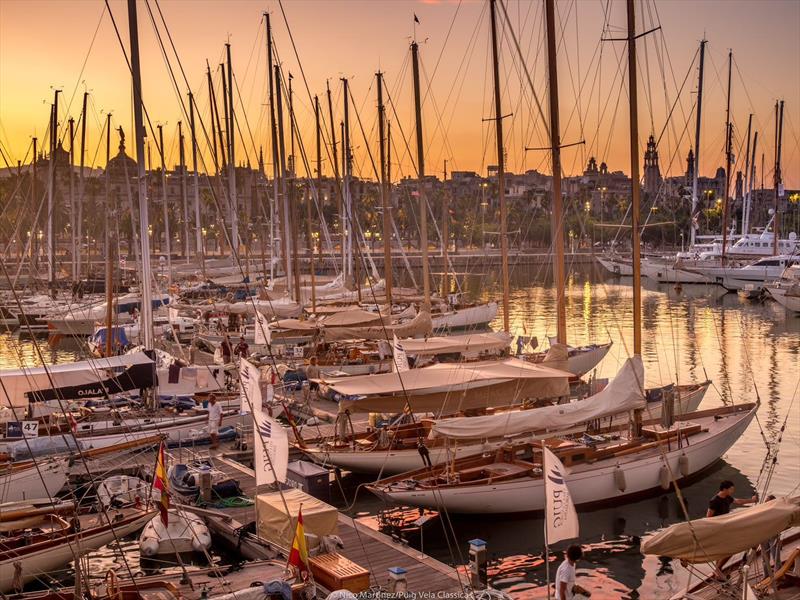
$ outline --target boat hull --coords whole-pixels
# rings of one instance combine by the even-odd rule
[[[771,296],[780,304],[787,309],[791,311],[800,313],[800,296],[786,295],[786,289],[778,287],[768,287],[768,290]]]
[[[642,274],[651,279],[659,283],[676,284],[709,284],[711,280],[699,273],[688,271],[677,267],[673,264],[660,263],[653,261],[644,261],[641,266]]]
[[[497,316],[498,310],[498,304],[494,302],[454,310],[446,313],[431,316],[432,326],[433,331],[442,330],[448,330],[472,328],[482,326],[486,326]]]
[[[619,276],[631,276],[633,273],[633,268],[630,262],[604,257],[596,257],[599,263],[608,271],[614,275]]]
[[[716,462],[736,442],[755,416],[756,407],[749,410],[727,415],[716,422],[709,423],[709,432],[683,448],[667,449],[663,454],[655,448],[641,456],[628,455],[614,460],[604,460],[592,465],[583,465],[567,470],[566,479],[574,505],[589,506],[618,501],[662,490],[660,479],[661,466],[667,464],[679,483],[699,474]],[[468,514],[523,513],[543,511],[545,502],[544,483],[541,478],[519,478],[494,484],[440,486],[426,489],[403,489],[377,485],[367,487],[381,498],[397,504],[441,509],[443,507],[451,512]],[[623,491],[618,486],[616,471],[618,467],[622,469],[626,484]],[[687,474],[681,476],[680,458],[685,454],[688,458]]]
[[[0,497],[5,502],[12,502],[35,498],[46,498],[53,497],[63,488],[67,481],[69,468],[67,459],[53,460],[46,462],[41,461],[38,466],[33,465],[25,469],[4,474],[0,473]]]

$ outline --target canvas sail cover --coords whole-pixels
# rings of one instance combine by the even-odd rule
[[[505,332],[493,332],[489,333],[474,333],[462,335],[430,337],[426,339],[413,339],[401,340],[407,354],[414,356],[459,353],[476,353],[502,350],[509,347],[512,336]],[[545,366],[558,367],[549,364]]]
[[[326,316],[322,321],[325,327],[348,327],[378,324],[382,321],[382,316],[378,313],[369,312],[362,309],[356,309],[352,310],[342,311]]]
[[[224,301],[200,304],[174,304],[176,308],[189,311],[208,311],[221,313],[253,316],[257,312],[269,317],[287,318],[300,316],[303,306],[286,297],[282,297],[270,300],[264,299],[235,302]]]
[[[0,388],[0,406],[25,408],[29,402],[62,399],[66,400],[99,397],[114,393],[153,386],[155,381],[155,365],[153,359],[141,352],[119,356],[88,360],[49,366],[11,370],[0,370],[0,378],[3,384]]]
[[[569,349],[567,345],[554,342],[552,342],[544,359],[541,364],[553,368],[567,371],[568,367]]]
[[[298,514],[302,505],[303,518],[305,531],[320,537],[336,534],[338,525],[338,510],[324,502],[313,497],[298,489],[288,488],[282,491],[256,495],[257,513],[257,525],[259,536],[268,541],[286,549],[291,547],[296,527]],[[288,518],[286,511],[288,506],[289,513]]]
[[[324,337],[327,342],[350,339],[363,339],[392,341],[393,337],[404,338],[430,334],[432,329],[431,313],[422,309],[412,320],[406,323],[394,325],[384,325],[380,324],[364,327],[337,327],[324,330]]]
[[[601,392],[581,401],[527,410],[505,412],[492,415],[443,419],[436,421],[432,427],[431,436],[442,436],[457,439],[479,439],[493,437],[511,436],[541,430],[551,430],[570,427],[576,424],[634,409],[644,407],[646,402],[643,392],[644,371],[641,357],[635,356],[627,360],[615,378]]]
[[[800,526],[800,497],[789,498],[783,497],[751,507],[737,510],[724,515],[675,524],[642,542],[641,549],[644,554],[666,556],[694,563],[712,562],[755,547],[791,527]]]
[[[407,404],[416,412],[433,412],[437,414],[452,414],[466,410],[512,404],[526,398],[548,398],[568,395],[570,373],[508,357],[504,360],[457,364],[445,363],[399,373],[395,372],[375,375],[325,379],[319,381],[329,390],[341,396],[339,406],[341,411],[362,412],[400,412]]]

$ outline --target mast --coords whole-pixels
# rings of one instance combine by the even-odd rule
[[[447,158],[444,161],[444,182],[445,188],[442,197],[442,230],[441,239],[443,266],[442,289],[442,297],[446,298],[449,293],[450,288],[449,283],[448,262],[449,240],[449,190],[447,187]]]
[[[314,249],[312,221],[312,208],[311,206],[312,198],[307,185],[305,191],[306,217],[307,230],[306,234],[309,253],[309,267],[311,291],[311,303],[312,313],[316,313],[316,298],[315,283],[314,258]]]
[[[344,242],[345,222],[345,218],[343,214],[343,193],[341,183],[339,170],[335,123],[333,110],[332,99],[329,81],[326,81],[326,89],[331,131],[331,141],[333,156],[332,162],[334,174],[337,202],[337,213],[339,216],[339,232],[341,248],[343,274],[345,269],[345,246]]]
[[[195,119],[195,110],[193,93],[189,90],[190,124],[190,130],[192,150],[193,184],[193,198],[195,222],[195,247],[201,262],[201,271],[205,279],[205,251],[204,242],[202,234],[202,223],[200,206],[199,187],[199,179],[197,149],[197,143]]]
[[[207,79],[209,91],[211,114],[212,129],[213,157],[217,176],[221,173],[226,163],[224,146],[223,141],[223,135],[216,96],[210,69],[207,63]],[[219,150],[217,146],[217,136],[219,140]]]
[[[167,270],[168,284],[172,285],[171,250],[171,234],[169,222],[169,214],[167,194],[167,186],[165,162],[165,149],[163,137],[163,126],[159,123],[157,126],[159,138],[159,147],[161,167],[161,176],[162,198],[165,240],[167,263]]]
[[[290,126],[290,149],[291,153],[289,159],[290,170],[289,173],[290,179],[289,196],[292,254],[292,268],[294,279],[295,298],[297,302],[302,304],[300,278],[298,238],[299,236],[299,216],[297,210],[295,195],[296,191],[296,173],[295,140],[296,132],[293,107],[293,95],[292,84],[293,76],[289,72],[288,79],[288,103]]]
[[[750,151],[752,128],[752,119],[753,115],[751,112],[748,119],[747,138],[747,143],[745,157],[745,168],[743,188],[743,204],[741,230],[742,237],[748,233],[749,225],[749,183],[750,161]]]
[[[80,250],[82,237],[83,221],[83,202],[85,191],[85,177],[84,173],[85,159],[86,129],[88,92],[84,92],[82,105],[81,120],[81,139],[80,154],[79,193],[77,207],[77,228],[76,235],[78,243],[77,266],[77,270],[79,278],[81,273],[81,254]]]
[[[758,131],[754,132],[750,166],[751,174],[749,180],[748,205],[748,229],[749,227],[749,211],[751,210],[752,198],[752,194],[755,188],[757,174],[756,159],[758,136]]]
[[[635,9],[634,0],[627,0],[627,23],[629,99],[630,142],[632,214],[631,240],[633,259],[633,309],[634,331],[634,354],[640,356],[642,352],[641,317],[641,293],[640,234],[639,230],[640,206],[640,181],[638,135],[638,104],[636,63],[636,56]]]
[[[695,133],[695,147],[694,162],[692,182],[692,202],[691,215],[690,248],[695,245],[696,232],[697,228],[694,223],[695,214],[697,210],[698,200],[699,165],[701,133],[701,124],[702,100],[704,77],[704,63],[705,47],[707,42],[704,38],[700,43],[698,85],[697,102],[697,111]]]
[[[279,173],[279,158],[275,110],[273,72],[272,47],[272,37],[270,17],[269,13],[265,13],[266,38],[267,50],[267,64],[269,91],[269,107],[270,129],[272,152],[273,178],[273,193],[270,211],[270,233],[271,243],[274,239],[274,224],[276,215],[280,214],[278,201],[279,195],[279,181],[281,173]],[[271,254],[270,269],[272,273],[273,260],[276,253],[276,249],[273,242],[271,248]]]
[[[319,96],[314,97],[315,105],[316,157],[317,166],[316,181],[316,197],[321,209],[321,204],[319,201],[322,182],[322,150],[321,127],[321,118]],[[307,205],[307,215],[308,243],[310,251],[310,264],[309,269],[310,275],[311,291],[312,313],[316,313],[316,292],[315,288],[316,284],[314,259],[315,251],[315,247],[313,238],[311,197],[309,195]]]
[[[130,38],[130,49],[131,67],[133,79],[133,103],[136,151],[138,172],[138,190],[142,271],[141,283],[142,293],[142,308],[140,322],[140,329],[143,333],[143,339],[145,350],[153,350],[152,309],[151,275],[150,252],[148,238],[149,220],[147,186],[144,158],[144,136],[142,90],[138,40],[138,28],[136,0],[128,0],[128,14]]]
[[[48,253],[48,277],[51,293],[55,290],[56,280],[56,267],[55,263],[56,249],[56,242],[54,234],[54,222],[56,170],[56,152],[58,140],[58,95],[61,90],[55,90],[54,95],[54,102],[51,108],[50,145],[49,175],[48,198],[47,233]]]
[[[418,45],[415,39],[411,45],[415,112],[418,180],[417,191],[419,202],[420,226],[420,246],[422,261],[423,290],[425,306],[430,310],[430,284],[428,250],[427,213],[427,202],[425,197],[424,180],[425,176],[424,153],[424,144],[421,111],[421,95],[419,69]]]
[[[113,300],[113,246],[111,242],[110,229],[109,225],[111,208],[110,205],[110,178],[108,170],[108,165],[111,158],[111,114],[107,114],[106,135],[106,167],[104,175],[105,191],[104,232],[104,240],[106,268],[105,272],[106,300],[106,338],[105,355],[110,357],[112,348]]]
[[[503,290],[503,317],[504,331],[510,332],[510,316],[509,311],[510,299],[507,232],[507,213],[505,195],[504,149],[503,138],[502,116],[499,77],[498,43],[496,21],[496,0],[490,0],[490,14],[492,41],[492,48],[495,114],[498,168],[498,195],[500,207],[500,232]]]
[[[391,308],[392,302],[392,288],[393,280],[391,241],[391,189],[387,174],[387,151],[385,134],[386,126],[386,120],[385,107],[383,103],[383,75],[380,71],[376,73],[377,83],[378,111],[379,143],[379,149],[382,207],[383,211],[382,220],[384,255],[384,275],[387,303]]]
[[[239,243],[238,220],[238,207],[236,183],[235,162],[235,121],[234,102],[231,45],[227,42],[226,47],[227,56],[228,96],[228,111],[229,123],[228,128],[229,132],[228,139],[229,146],[228,155],[228,174],[229,196],[231,212],[231,246],[232,256],[238,249]]]
[[[554,268],[556,291],[557,325],[557,342],[566,345],[565,269],[562,196],[561,193],[561,173],[559,107],[558,100],[557,63],[555,24],[555,13],[554,0],[545,0],[548,54],[550,127],[552,167],[552,218],[551,225],[555,255],[554,260]]]
[[[344,116],[342,138],[342,157],[344,182],[345,238],[344,242],[346,248],[345,257],[345,270],[346,280],[354,276],[353,265],[354,267],[352,240],[355,233],[355,220],[353,215],[350,185],[352,173],[350,143],[349,112],[349,84],[347,78],[342,78],[343,84],[343,98]],[[360,283],[357,279],[359,302],[361,301],[360,294]]]
[[[68,121],[68,125],[70,144],[69,159],[69,186],[70,208],[70,217],[71,259],[71,273],[73,282],[77,282],[79,278],[77,267],[77,254],[79,246],[76,242],[75,238],[77,226],[75,220],[76,215],[75,202],[74,175],[73,171],[74,161],[74,145],[75,139],[74,124],[74,120],[71,116]]]
[[[774,185],[775,191],[774,197],[773,238],[773,255],[779,254],[779,237],[780,233],[779,218],[779,200],[782,195],[782,181],[781,164],[782,142],[783,124],[784,102],[782,99],[779,104],[779,110],[776,102],[776,157],[774,173],[775,175],[775,181]]]
[[[185,142],[182,127],[182,122],[178,120],[178,131],[180,174],[180,183],[182,200],[183,214],[183,240],[182,249],[186,260],[188,263],[190,250],[189,225],[188,191],[186,177]]]
[[[31,260],[32,264],[36,265],[38,271],[38,258],[39,248],[37,243],[38,239],[37,232],[39,221],[36,215],[31,228],[31,237],[29,241],[31,256]],[[34,136],[32,139],[33,154],[32,167],[31,194],[31,201],[36,205],[38,205],[36,194],[37,170],[37,146],[38,138]],[[34,253],[34,248],[36,249]]]
[[[724,264],[727,250],[728,224],[729,212],[730,174],[732,159],[732,125],[730,119],[731,87],[732,69],[732,50],[729,50],[728,61],[728,81],[726,111],[726,158],[725,181],[725,191],[723,201],[722,234],[722,261]]]
[[[274,65],[275,79],[276,106],[277,114],[279,159],[281,178],[281,198],[280,205],[281,221],[280,219],[282,257],[287,290],[291,290],[292,272],[292,266],[289,256],[289,250],[288,239],[290,230],[289,221],[289,210],[287,188],[287,176],[285,147],[282,91],[280,65]],[[299,302],[299,298],[294,300]]]

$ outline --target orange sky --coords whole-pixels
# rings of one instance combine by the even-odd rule
[[[408,44],[412,31],[412,14],[417,13],[425,92],[424,117],[427,172],[441,174],[445,158],[452,169],[481,171],[495,162],[493,128],[484,119],[493,115],[486,3],[479,0],[341,0],[284,0],[284,6],[311,93],[324,94],[326,78],[331,78],[337,122],[341,117],[341,76],[348,76],[368,142],[364,141],[354,116],[351,130],[358,175],[374,176],[366,147],[376,148],[375,70],[382,69],[398,115],[390,114],[394,139],[393,170],[395,177],[414,173],[400,129],[413,149],[413,112]],[[643,143],[649,133],[663,134],[659,146],[663,172],[682,173],[686,153],[693,142],[696,69],[689,70],[701,36],[708,38],[701,173],[710,175],[723,162],[727,47],[734,48],[733,114],[738,146],[745,141],[748,113],[753,112],[761,151],[766,155],[766,183],[770,186],[774,131],[773,106],[776,98],[786,99],[783,172],[787,187],[800,187],[800,1],[637,1],[640,30],[660,25],[663,29],[639,41],[640,131]],[[63,89],[61,127],[70,115],[78,118],[84,85],[91,93],[86,163],[104,164],[104,144],[99,135],[106,111],[113,111],[115,123],[131,133],[130,78],[105,5],[97,0],[0,0],[0,144],[14,162],[28,155],[31,135],[44,138],[53,86]],[[295,102],[302,135],[313,157],[313,112],[277,1],[160,0],[160,5],[205,121],[209,115],[204,61],[209,60],[216,79],[228,37],[233,45],[234,67],[245,111],[236,103],[245,144],[238,138],[237,159],[256,161],[256,147],[263,145],[269,160],[266,113],[265,52],[261,12],[269,9],[283,66],[294,73]],[[611,169],[629,171],[626,83],[624,76],[624,43],[601,42],[606,2],[598,0],[558,1],[560,40],[559,66],[562,137],[564,144],[586,139],[586,145],[564,150],[565,173],[579,173],[590,154],[606,161]],[[502,46],[503,112],[513,115],[506,120],[508,168],[516,173],[532,167],[547,172],[546,153],[524,149],[549,143],[508,32]],[[181,112],[144,3],[139,2],[144,98],[152,121],[164,123],[168,164],[177,162],[175,135]],[[541,102],[546,102],[541,2],[507,0],[507,9]],[[612,0],[609,5],[610,36],[618,38],[625,24],[624,2]],[[128,48],[126,3],[112,0],[110,6]],[[670,122],[665,126],[666,114],[684,85]],[[149,3],[158,20],[155,0]]]

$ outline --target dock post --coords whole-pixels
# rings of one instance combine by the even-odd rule
[[[470,583],[474,589],[485,589],[488,583],[487,572],[486,541],[477,538],[470,541],[469,556],[469,563]]]
[[[211,485],[212,475],[210,469],[203,469],[200,473],[200,488],[201,496],[204,502],[211,502]]]
[[[404,594],[407,590],[406,569],[399,567],[392,567],[388,569],[389,574],[388,587],[389,593],[396,594]]]

